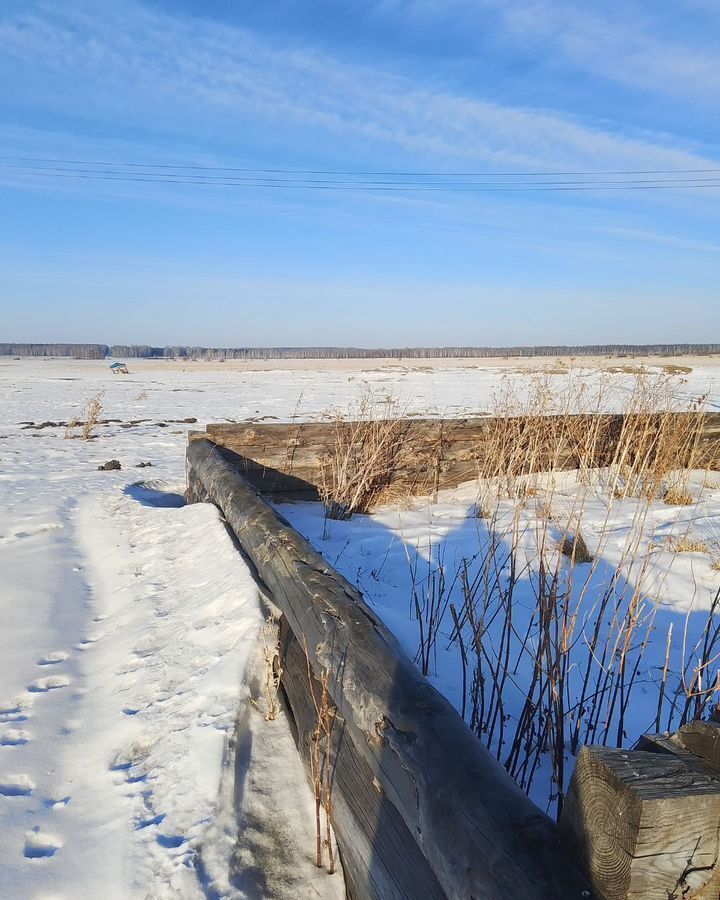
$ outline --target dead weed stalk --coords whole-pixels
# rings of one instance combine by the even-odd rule
[[[320,697],[316,692],[316,682],[306,647],[305,650],[307,666],[308,684],[316,714],[314,728],[311,738],[310,753],[310,764],[315,796],[316,849],[316,867],[323,868],[323,846],[328,852],[328,874],[334,874],[336,867],[332,833],[332,797],[331,736],[337,710],[330,697],[329,690],[330,671],[324,668],[320,677]],[[321,811],[324,807],[325,815],[325,838],[322,838]]]
[[[88,441],[93,439],[95,430],[100,422],[103,410],[103,392],[99,392],[87,400],[82,411],[82,418],[73,417],[69,421],[66,427],[65,434],[65,438],[69,439],[77,437],[75,433],[76,428],[81,427],[81,435],[84,440]]]
[[[319,491],[328,519],[346,519],[356,512],[364,513],[380,503],[397,497],[391,495],[393,481],[399,462],[407,420],[403,418],[403,410],[398,401],[388,396],[380,396],[364,387],[360,398],[346,414],[339,411],[332,412],[333,438],[331,448],[321,461]]]

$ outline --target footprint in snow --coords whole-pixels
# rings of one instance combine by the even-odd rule
[[[40,535],[44,533],[62,528],[63,526],[57,522],[45,525],[30,527],[17,531],[10,535],[0,535],[0,544],[6,544]]]
[[[59,730],[59,734],[63,736],[68,736],[74,733],[82,724],[81,720],[77,719],[71,719],[61,726]]]
[[[44,806],[49,809],[59,809],[63,808],[67,806],[71,799],[70,795],[55,799],[51,797],[43,801]]]
[[[75,649],[80,650],[86,650],[93,644],[102,638],[104,636],[103,632],[98,634],[91,635],[86,638],[81,640]]]
[[[167,849],[175,849],[181,846],[187,839],[185,836],[179,835],[167,835],[161,834],[157,836],[156,840],[159,845]]]
[[[136,831],[142,830],[146,828],[161,824],[165,818],[165,813],[160,813],[162,814],[155,815],[149,818],[141,819],[137,820],[135,826]]]
[[[61,651],[49,653],[39,659],[37,663],[40,666],[54,665],[62,662],[66,660],[68,656],[68,653]]]
[[[27,833],[25,842],[24,853],[25,858],[36,859],[52,857],[63,845],[61,840],[57,837],[51,834],[41,832],[39,826],[35,826],[33,830]]]
[[[0,779],[0,795],[8,797],[14,797],[29,796],[35,788],[35,784],[27,775],[21,774],[22,775],[7,776]]]
[[[0,732],[0,746],[16,746],[26,744],[31,740],[31,736],[26,730],[11,728]]]
[[[64,687],[70,684],[69,678],[62,676],[51,676],[36,680],[28,686],[29,692],[38,693],[46,692]]]
[[[23,715],[25,710],[32,706],[33,698],[23,695],[11,701],[0,703],[0,716],[9,718]]]
[[[0,724],[12,722],[19,722],[26,721],[30,717],[23,712],[17,711],[11,712],[0,712]]]

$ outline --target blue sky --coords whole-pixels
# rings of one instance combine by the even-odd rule
[[[615,4],[537,0],[320,0],[109,2],[5,0],[0,9],[0,339],[169,343],[233,346],[298,344],[395,345],[720,341],[720,187],[565,191],[516,190],[529,180],[498,173],[549,173],[547,181],[569,180],[553,173],[662,171],[685,174],[623,178],[711,178],[720,165],[720,4],[714,0],[628,0]],[[182,183],[145,177],[143,173],[204,173],[217,180],[220,167],[366,173],[476,173],[510,183],[511,190],[318,190],[279,185]],[[133,172],[145,180],[68,177],[68,171]],[[353,180],[354,176],[304,176],[308,179]],[[196,170],[155,168],[165,166],[206,166]]]

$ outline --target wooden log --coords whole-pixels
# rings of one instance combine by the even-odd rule
[[[526,430],[537,432],[538,417],[495,418],[482,418],[449,420],[409,419],[402,421],[397,437],[397,452],[391,476],[393,490],[411,495],[430,494],[441,488],[451,488],[473,479],[485,459],[488,436],[499,428],[512,427],[512,440],[521,439]],[[299,477],[316,488],[320,485],[323,462],[333,453],[338,434],[349,433],[359,423],[326,421],[308,423],[236,424],[224,423],[208,425],[206,434],[215,442],[248,459],[248,472],[251,465]],[[598,425],[597,438],[593,438],[597,466],[607,465],[611,460],[623,422],[623,415],[610,414],[599,417],[586,415],[563,417],[563,423],[570,419],[566,437],[573,435],[559,457],[552,460],[559,469],[576,469],[582,448],[575,445],[582,430],[579,426],[587,419],[588,431]],[[710,467],[720,465],[720,414],[708,414],[703,416],[703,432],[698,445],[699,464]],[[269,478],[260,488],[267,493],[275,493],[277,481]],[[557,417],[541,417],[550,427]],[[200,439],[200,433],[192,432],[190,440]],[[530,456],[541,464],[535,449]],[[697,415],[688,412],[677,416]],[[657,417],[640,415],[640,419]]]
[[[689,752],[706,761],[716,773],[720,774],[720,724],[715,722],[701,721],[692,721],[681,727],[676,737],[680,744]]]
[[[300,446],[315,444],[327,446],[331,435],[350,429],[358,423],[311,422],[307,423],[212,423],[207,426],[207,434],[215,441],[222,444],[230,440],[240,441],[244,447],[268,445],[284,445],[293,444]],[[558,416],[494,418],[487,416],[482,418],[459,419],[408,419],[403,422],[403,437],[405,441],[418,447],[428,446],[440,439],[446,444],[481,442],[493,429],[509,422],[523,421],[529,427],[541,420],[551,424]],[[720,413],[704,413],[700,442],[714,442],[720,440]],[[600,435],[607,440],[611,440],[619,434],[623,421],[622,414],[608,414],[600,417]],[[586,419],[588,426],[597,424],[598,417],[591,415],[562,417],[572,425]],[[570,427],[573,434],[581,430],[576,427]],[[678,416],[697,415],[693,413],[679,413]]]
[[[323,764],[330,765],[332,806],[335,832],[343,852],[345,879],[351,898],[402,898],[406,900],[444,900],[445,894],[415,839],[373,775],[343,718],[336,714],[332,725],[330,758]],[[297,744],[311,782],[314,776],[310,763],[318,717],[309,688],[309,679],[317,702],[323,689],[312,671],[308,672],[308,661],[304,650],[283,617],[280,630],[283,675],[281,684],[283,693],[290,710]]]
[[[258,495],[212,443],[200,439],[190,443],[187,452],[190,491],[195,496],[201,492],[217,504],[295,636],[307,648],[313,671],[329,670],[331,694],[345,728],[365,766],[421,850],[446,897],[481,900],[570,900],[590,896],[585,882],[563,857],[555,824],[530,801],[449,704],[422,675],[351,584],[330,567],[324,559]],[[362,855],[346,843],[341,850],[353,870],[359,898],[374,898],[373,872]],[[373,847],[375,823],[354,816],[348,797],[344,815],[338,806],[338,830],[361,829]],[[388,894],[384,900],[403,894]]]
[[[710,777],[717,777],[717,771],[704,759],[693,754],[684,747],[676,734],[660,733],[662,734],[643,734],[632,749],[650,752],[669,754],[681,760],[687,768]]]
[[[394,495],[401,494],[406,490],[410,496],[420,496],[431,493],[439,487],[453,487],[476,479],[476,467],[474,463],[459,462],[446,462],[436,467],[430,467],[419,465],[415,467],[403,466],[393,470],[391,488]],[[319,468],[303,460],[284,467],[283,462],[275,457],[264,456],[259,459],[248,460],[237,468],[244,474],[252,474],[264,482],[262,490],[271,493],[275,490],[275,484],[282,475],[305,481],[307,485],[319,486]],[[233,448],[239,457],[239,448]]]
[[[617,750],[603,747],[584,747],[580,752],[561,817],[560,830],[565,844],[581,865],[596,891],[607,900],[647,900],[689,897],[712,878],[718,857],[718,831],[720,827],[720,781],[686,763],[672,753]]]

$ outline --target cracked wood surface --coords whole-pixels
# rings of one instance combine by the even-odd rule
[[[647,749],[625,750],[595,746],[581,749],[563,810],[560,826],[564,841],[579,860],[597,892],[608,900],[676,900],[683,898],[717,897],[717,882],[714,877],[718,854],[718,831],[720,827],[720,782],[709,767],[685,752],[681,746],[676,754],[674,741],[666,737],[647,736],[639,745]]]

